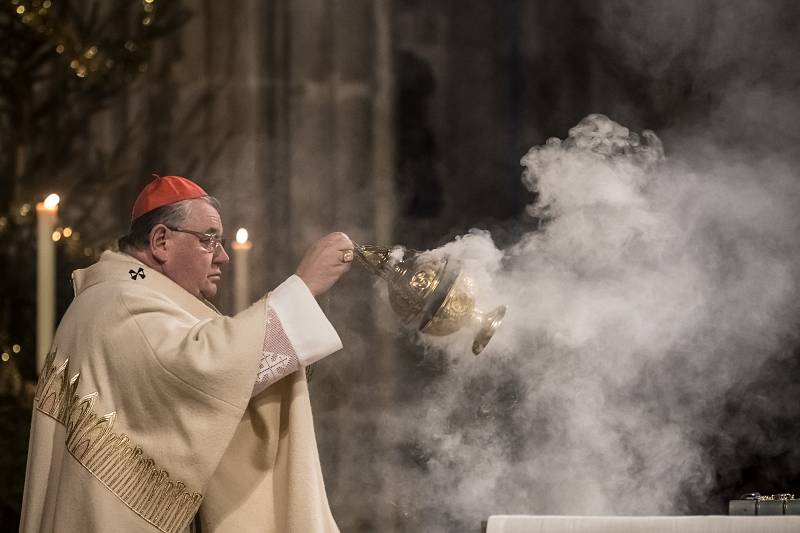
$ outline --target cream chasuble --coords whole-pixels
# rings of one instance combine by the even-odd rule
[[[313,361],[339,348],[303,338],[298,309],[312,309],[304,327],[333,330],[312,299],[281,285],[282,297],[268,303],[263,299],[233,317],[224,317],[167,278],[125,254],[106,252],[93,267],[73,273],[76,296],[57,329],[51,352],[39,380],[34,406],[20,532],[148,532],[181,533],[187,529],[197,514],[203,533],[326,533],[338,531],[328,506],[318,457],[305,375],[302,370],[284,377],[251,398],[257,376],[262,376],[269,331],[276,328],[302,361]]]

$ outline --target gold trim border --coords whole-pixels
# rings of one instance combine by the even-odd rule
[[[171,479],[168,472],[161,468],[125,435],[113,431],[116,411],[98,417],[93,408],[98,396],[97,391],[80,398],[76,393],[81,374],[77,373],[68,379],[68,357],[61,363],[55,363],[56,349],[48,354],[42,374],[38,381],[34,401],[37,410],[63,424],[66,429],[66,448],[78,462],[134,512],[164,533],[180,533],[187,527],[199,509],[203,497],[201,493],[188,490],[184,483]]]

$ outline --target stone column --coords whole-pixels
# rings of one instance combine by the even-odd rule
[[[390,1],[352,0],[293,0],[289,6],[289,61],[288,132],[289,145],[287,229],[297,259],[309,244],[329,231],[342,230],[359,242],[392,244],[393,211],[393,165],[390,12]],[[381,477],[381,472],[363,468],[364,455],[382,452],[376,421],[391,402],[391,389],[385,376],[391,374],[391,342],[379,331],[378,322],[393,320],[384,302],[374,302],[373,279],[357,266],[320,301],[339,331],[346,349],[318,364],[310,384],[323,466],[332,507],[343,530],[376,527],[386,530],[384,517],[390,513],[388,490],[392,482]],[[367,440],[357,437],[366,433],[374,437]]]
[[[223,147],[207,172],[207,181],[222,202],[226,236],[231,240],[238,227],[247,227],[253,246],[250,267],[250,300],[254,300],[271,288],[267,283],[267,247],[269,228],[266,222],[266,214],[270,208],[269,200],[264,197],[263,186],[262,152],[266,141],[264,134],[262,91],[263,79],[262,56],[266,3],[255,0],[245,0],[233,3],[204,1],[205,45],[206,97],[209,104],[206,114],[206,145],[209,151]],[[232,311],[232,268],[228,267],[223,297],[226,311]]]

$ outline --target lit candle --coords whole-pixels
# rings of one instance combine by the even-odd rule
[[[234,273],[234,309],[237,313],[247,307],[249,303],[249,275],[248,260],[249,252],[252,247],[252,243],[248,239],[248,231],[244,228],[239,228],[236,233],[235,241],[232,246],[233,251]]]
[[[41,372],[47,354],[51,346],[55,325],[56,292],[55,287],[55,270],[56,266],[55,247],[56,236],[54,231],[60,197],[56,194],[51,194],[42,202],[36,204],[37,220],[37,326],[36,357],[37,371]]]

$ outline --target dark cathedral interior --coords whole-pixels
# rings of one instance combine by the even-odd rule
[[[229,241],[239,226],[250,230],[249,299],[254,301],[292,274],[308,245],[329,231],[343,231],[356,243],[445,251],[472,263],[487,305],[506,304],[509,313],[482,355],[402,326],[394,315],[383,283],[356,266],[318,302],[339,333],[345,349],[306,369],[319,456],[331,511],[341,532],[478,532],[491,515],[682,516],[728,515],[730,501],[749,493],[800,495],[800,305],[800,73],[799,6],[786,0],[631,1],[326,0],[150,1],[2,0],[0,82],[0,351],[0,474],[0,531],[19,530],[37,366],[37,224],[33,206],[51,193],[60,194],[55,244],[55,324],[73,300],[70,273],[93,263],[128,230],[130,207],[152,174],[189,176],[219,199]],[[606,126],[596,116],[608,117],[625,147],[598,164],[574,148]],[[233,265],[224,272],[216,304],[225,315],[236,311]],[[636,160],[647,131],[664,147],[656,171]]]

